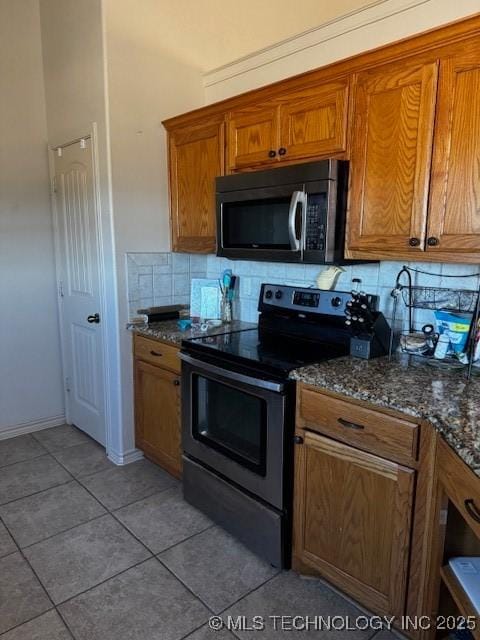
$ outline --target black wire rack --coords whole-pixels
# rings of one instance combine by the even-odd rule
[[[420,273],[431,276],[440,276],[436,274],[406,266],[403,266],[396,278],[396,285],[392,292],[394,300],[389,355],[391,359],[396,346],[395,334],[398,306],[400,299],[408,312],[408,330],[401,333],[415,333],[413,322],[413,310],[420,309],[433,311],[442,310],[454,313],[471,314],[471,327],[467,344],[467,352],[468,364],[464,365],[469,379],[471,375],[477,336],[480,329],[480,287],[473,289],[461,289],[450,287],[417,286],[412,284],[412,273]],[[474,277],[478,279],[480,272],[464,275],[451,275],[443,274],[441,277],[447,277],[452,279]],[[401,283],[403,277],[407,281],[406,285]],[[432,362],[432,357],[425,357]],[[460,362],[456,360],[456,367]]]

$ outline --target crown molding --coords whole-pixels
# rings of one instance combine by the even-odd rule
[[[262,67],[311,48],[316,47],[336,38],[347,35],[350,33],[417,7],[421,5],[431,4],[433,0],[379,0],[363,8],[346,14],[305,32],[260,50],[203,74],[204,87],[207,88]]]

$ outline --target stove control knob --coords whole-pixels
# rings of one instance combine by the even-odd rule
[[[280,290],[277,290],[275,293],[275,297],[278,301],[279,300],[282,298],[283,294],[284,293]]]
[[[271,299],[273,295],[273,294],[272,290],[267,290],[265,293],[265,298],[267,299]]]
[[[337,296],[331,299],[331,304],[332,306],[337,308],[341,306],[342,302],[342,298]]]

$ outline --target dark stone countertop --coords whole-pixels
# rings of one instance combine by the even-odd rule
[[[428,420],[475,473],[480,477],[480,373],[473,372],[470,382],[465,379],[465,371],[440,369],[408,356],[397,356],[391,361],[386,357],[367,360],[346,357],[297,369],[290,375],[294,379],[336,393],[418,418]]]
[[[177,320],[167,320],[165,321],[155,322],[145,325],[130,324],[126,327],[133,332],[142,336],[168,342],[179,347],[183,340],[233,332],[243,330],[256,328],[257,324],[234,320],[230,323],[217,326],[210,326],[206,331],[202,331],[198,326],[183,331],[178,327]]]

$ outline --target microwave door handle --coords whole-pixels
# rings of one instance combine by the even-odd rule
[[[296,217],[298,204],[302,203],[302,222],[303,220],[303,212],[306,202],[306,194],[302,191],[294,191],[291,198],[289,213],[288,223],[289,237],[291,249],[299,252],[301,240],[296,235]]]

